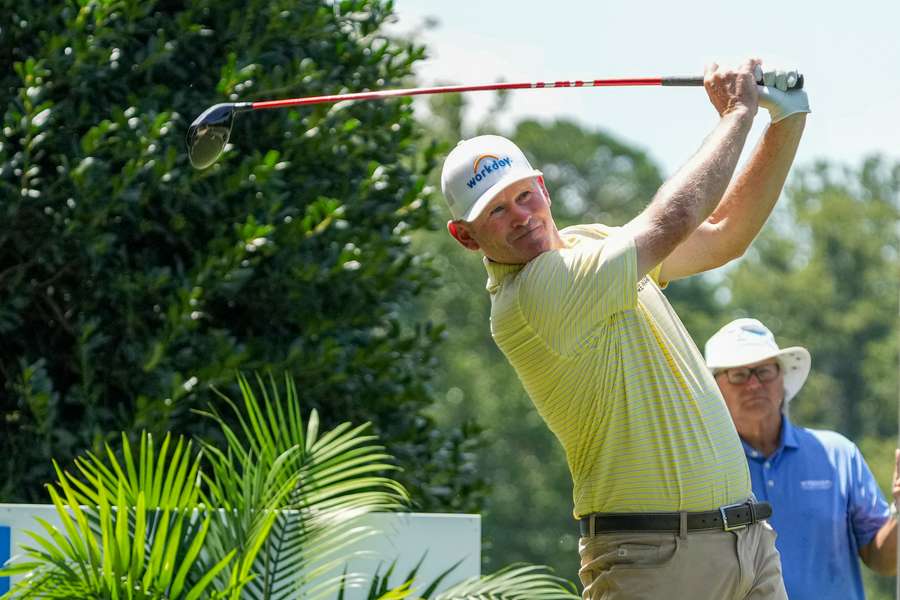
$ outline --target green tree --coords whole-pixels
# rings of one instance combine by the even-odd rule
[[[754,315],[770,326],[782,344],[807,346],[812,356],[812,375],[790,408],[795,418],[806,425],[833,428],[852,438],[896,436],[898,371],[897,342],[900,271],[898,224],[900,201],[900,166],[872,156],[855,169],[819,163],[796,173],[784,201],[759,240],[726,279],[725,284],[732,294],[726,309],[731,316]]]
[[[413,43],[389,38],[380,30],[393,11],[390,1],[360,0],[289,2],[99,0],[91,3],[0,0],[0,56],[4,57],[0,88],[5,90],[0,148],[0,409],[0,452],[17,460],[6,462],[0,498],[9,501],[42,498],[51,455],[64,462],[85,447],[98,450],[113,431],[189,431],[198,426],[188,409],[213,399],[209,385],[231,386],[235,369],[287,370],[326,423],[371,421],[406,469],[401,477],[420,508],[473,509],[481,483],[470,465],[468,430],[438,431],[423,411],[433,399],[429,381],[439,329],[400,318],[413,300],[434,282],[433,268],[411,252],[407,235],[430,222],[425,176],[433,163],[433,149],[422,139],[409,100],[324,106],[246,115],[237,120],[230,148],[215,166],[201,173],[190,168],[182,145],[189,120],[215,101],[316,94],[402,85],[424,50]]]

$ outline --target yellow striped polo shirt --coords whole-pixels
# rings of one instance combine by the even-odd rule
[[[565,248],[545,252],[524,265],[505,265],[485,260],[492,303],[491,328],[493,338],[513,366],[538,411],[563,446],[574,483],[574,513],[576,518],[594,512],[701,511],[744,500],[751,494],[749,472],[739,438],[717,386],[697,348],[658,286],[659,268],[637,282],[637,251],[633,239],[603,225],[581,225],[561,230]]]

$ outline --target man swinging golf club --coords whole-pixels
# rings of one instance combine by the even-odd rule
[[[499,136],[481,136],[460,142],[443,163],[442,189],[450,208],[449,233],[465,248],[483,253],[492,303],[492,335],[517,373],[540,414],[562,444],[574,482],[574,513],[580,524],[581,577],[585,599],[658,598],[713,599],[786,598],[772,530],[764,520],[772,510],[752,497],[748,470],[736,431],[717,387],[700,354],[659,288],[667,282],[721,266],[744,252],[762,226],[778,198],[801,137],[809,107],[805,91],[788,91],[797,73],[768,71],[755,58],[732,70],[712,64],[705,71],[704,86],[720,120],[693,157],[663,185],[646,209],[623,227],[588,224],[558,230],[550,213],[550,196],[540,174],[513,143]],[[772,122],[745,167],[735,176],[736,165],[759,105],[768,109]],[[761,75],[767,87],[755,85]]]

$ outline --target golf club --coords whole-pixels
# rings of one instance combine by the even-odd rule
[[[211,106],[198,116],[190,126],[187,136],[187,146],[190,162],[196,169],[203,169],[213,164],[222,152],[229,139],[236,114],[241,112],[357,100],[376,100],[397,97],[479,91],[497,91],[502,90],[634,86],[703,86],[703,77],[649,77],[545,82],[498,83],[384,90],[266,101],[222,103]],[[792,88],[799,89],[803,87],[803,77],[801,74]]]

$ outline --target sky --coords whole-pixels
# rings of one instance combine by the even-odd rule
[[[641,1],[456,0],[452,1],[395,0],[398,32],[419,31],[415,39],[427,46],[429,58],[418,63],[417,73],[420,85],[562,80],[702,74],[706,63],[735,64],[745,57],[756,56],[772,67],[794,68],[803,73],[812,111],[795,165],[822,159],[854,166],[873,152],[900,162],[900,10],[900,0],[727,2],[723,0]],[[511,91],[509,110],[495,125],[499,134],[524,117],[546,120],[570,118],[587,127],[605,130],[647,152],[669,175],[692,155],[718,119],[702,88],[638,87]],[[494,96],[492,92],[468,93],[473,121],[483,115]],[[747,147],[752,147],[768,120],[766,112],[760,109]],[[438,23],[433,27],[423,28],[426,17]]]

